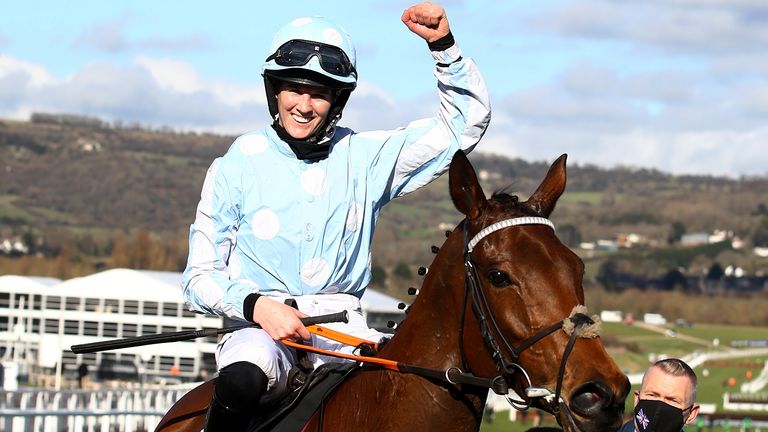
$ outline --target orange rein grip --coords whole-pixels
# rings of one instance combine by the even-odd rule
[[[396,371],[400,371],[398,362],[392,360],[380,358],[354,355],[330,351],[306,345],[288,340],[279,340],[283,344],[300,350],[312,352],[318,354],[341,358],[367,363],[380,365],[386,369]]]
[[[359,347],[363,344],[371,346],[377,352],[379,348],[378,343],[377,343],[340,332],[318,325],[311,325],[306,327],[310,333],[343,343],[350,346]]]

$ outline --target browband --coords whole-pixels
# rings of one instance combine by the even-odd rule
[[[524,217],[515,217],[498,222],[488,226],[476,234],[469,242],[467,248],[467,252],[471,252],[480,240],[492,233],[501,229],[519,225],[529,225],[533,224],[546,225],[555,230],[555,226],[549,219],[541,217],[526,216]]]

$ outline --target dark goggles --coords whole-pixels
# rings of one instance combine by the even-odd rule
[[[317,42],[302,40],[290,40],[279,47],[276,52],[271,55],[266,59],[267,61],[274,60],[277,65],[289,67],[302,66],[307,64],[313,56],[317,57],[323,70],[331,74],[342,77],[347,77],[356,72],[354,66],[343,50],[335,46]]]

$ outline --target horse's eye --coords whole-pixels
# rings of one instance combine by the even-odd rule
[[[488,272],[488,278],[495,287],[500,288],[511,284],[511,280],[507,274],[497,269],[493,269]]]

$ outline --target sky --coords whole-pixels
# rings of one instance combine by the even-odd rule
[[[493,111],[491,124],[477,151],[534,161],[550,161],[567,152],[569,164],[655,169],[674,174],[726,175],[733,178],[768,175],[768,21],[768,3],[764,0],[447,0],[441,3],[463,54],[477,62],[489,89]],[[438,104],[432,59],[424,42],[400,23],[401,12],[414,3],[399,0],[313,1],[271,1],[85,0],[68,2],[44,0],[0,1],[0,118],[27,119],[32,112],[70,113],[98,117],[109,121],[179,130],[237,134],[262,127],[269,121],[260,71],[273,35],[281,26],[300,16],[322,15],[347,29],[356,44],[359,81],[340,123],[359,131],[394,128],[436,113]]]

